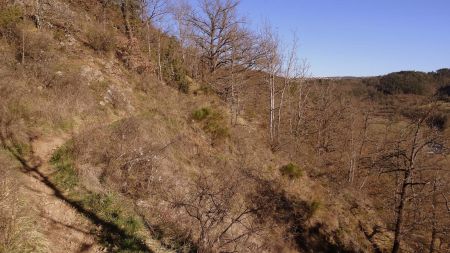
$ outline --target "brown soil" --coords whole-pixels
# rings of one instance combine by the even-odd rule
[[[21,188],[21,192],[29,201],[30,206],[37,215],[36,225],[43,233],[49,244],[50,252],[58,253],[75,252],[73,253],[90,252],[102,252],[101,246],[96,241],[95,235],[90,231],[94,231],[94,225],[87,219],[80,214],[67,203],[56,196],[52,188],[51,188],[41,181],[43,179],[36,173],[31,173],[20,178]],[[33,143],[33,148],[36,155],[41,159],[42,163],[36,170],[44,176],[50,176],[52,170],[48,162],[54,150],[64,144],[68,136],[40,139]]]

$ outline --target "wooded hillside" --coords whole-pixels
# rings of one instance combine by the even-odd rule
[[[450,69],[428,73],[405,71],[367,78],[314,78],[310,76],[308,62],[297,55],[299,42],[294,33],[290,45],[284,45],[270,24],[265,24],[257,31],[250,29],[247,22],[239,13],[239,0],[201,0],[192,5],[187,1],[143,0],[0,0],[0,174],[0,252],[343,252],[448,252],[450,248],[450,127]]]

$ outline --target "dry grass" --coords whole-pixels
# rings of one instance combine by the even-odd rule
[[[38,253],[49,252],[46,240],[36,226],[35,220],[23,198],[18,194],[18,186],[10,180],[18,175],[12,176],[17,172],[11,171],[13,165],[8,163],[9,158],[0,152],[0,172],[2,176],[0,179],[0,253]]]
[[[89,29],[86,35],[88,43],[89,46],[96,51],[102,53],[109,53],[116,49],[116,42],[115,35],[110,29],[102,28],[98,26],[96,26]]]
[[[369,249],[368,242],[358,227],[358,220],[365,220],[369,228],[379,215],[375,211],[369,215],[361,211],[373,208],[371,204],[362,205],[353,188],[345,187],[351,151],[350,139],[359,133],[348,130],[362,126],[361,110],[374,106],[397,107],[403,103],[399,98],[379,96],[371,86],[361,87],[350,84],[338,87],[328,84],[308,84],[308,97],[303,107],[302,120],[295,130],[287,123],[280,127],[281,136],[279,149],[272,153],[267,144],[267,88],[260,73],[251,73],[250,84],[240,91],[240,104],[243,108],[243,124],[230,127],[226,105],[211,92],[184,95],[158,81],[149,68],[134,71],[131,63],[147,67],[148,59],[144,41],[139,41],[135,49],[124,50],[124,59],[111,55],[113,50],[126,48],[126,38],[119,32],[101,28],[82,29],[92,25],[91,13],[99,14],[101,9],[96,1],[75,1],[84,4],[76,7],[55,0],[52,6],[62,9],[60,14],[49,15],[46,20],[58,27],[57,33],[45,27],[39,30],[33,29],[29,23],[18,25],[17,13],[13,10],[0,18],[0,26],[7,27],[13,39],[0,42],[0,55],[6,59],[0,67],[0,101],[3,117],[12,119],[17,137],[26,141],[30,132],[79,131],[74,141],[70,157],[66,157],[68,150],[61,149],[53,158],[58,171],[53,179],[62,187],[70,191],[78,187],[96,191],[78,197],[84,206],[99,213],[108,220],[127,227],[127,215],[117,217],[116,213],[126,214],[120,199],[110,192],[121,192],[132,202],[139,200],[141,213],[149,221],[154,234],[173,248],[218,247],[213,238],[241,208],[266,206],[232,231],[237,234],[250,225],[262,230],[238,246],[254,252],[263,249],[276,252],[288,251],[292,248],[321,250],[342,249]],[[206,236],[201,234],[201,221],[189,214],[187,204],[204,188],[221,202],[227,216],[216,218],[220,221]],[[170,80],[185,84],[184,69],[170,69],[178,64],[176,54],[169,54],[165,59]],[[378,115],[368,128],[370,140],[376,140],[385,133],[387,117]],[[282,119],[295,119],[298,98],[292,97],[286,103]],[[122,26],[120,13],[109,7],[105,12],[113,16],[105,25]],[[388,181],[378,178],[379,182],[368,181],[366,187],[376,187]],[[210,208],[213,201],[196,206],[203,210]],[[400,119],[391,128],[402,128],[404,123]],[[134,231],[135,221],[129,220],[130,230]],[[6,234],[16,236],[16,232],[9,230],[1,235]],[[415,98],[408,95],[407,100],[413,104]],[[28,222],[15,223],[27,228]],[[339,194],[343,189],[350,197]],[[230,189],[228,183],[238,181]],[[20,63],[23,52],[25,64]],[[293,89],[288,96],[298,92]],[[361,101],[370,96],[371,101]],[[368,149],[362,151],[369,153],[374,150]],[[210,244],[202,244],[205,238]],[[7,252],[15,252],[8,246]],[[360,172],[360,180],[365,174]]]

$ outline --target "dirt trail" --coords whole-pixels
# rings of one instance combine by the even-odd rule
[[[54,190],[41,181],[37,175],[33,173],[33,176],[25,175],[22,179],[21,191],[25,197],[29,200],[31,207],[36,213],[38,217],[36,225],[40,228],[48,241],[50,252],[59,253],[74,252],[72,253],[97,252],[102,252],[102,247],[96,243],[96,236],[90,231],[93,231],[94,225],[81,215],[67,203],[55,196]],[[42,160],[42,165],[37,169],[41,174],[48,177],[51,173],[51,169],[49,161],[54,150],[64,144],[69,138],[69,136],[60,136],[62,137],[45,138],[37,140],[32,144],[36,155]]]
[[[41,165],[37,168],[37,173],[33,172],[28,175],[24,173],[22,178],[20,178],[21,192],[29,201],[31,208],[35,211],[38,218],[36,226],[40,228],[48,241],[50,253],[85,253],[106,252],[105,248],[97,242],[97,238],[95,232],[96,225],[92,223],[89,219],[79,213],[76,209],[56,195],[53,189],[45,183],[42,177],[49,177],[53,171],[52,167],[49,162],[54,151],[70,139],[70,135],[63,135],[61,136],[41,138],[33,142],[32,146],[36,156],[42,161]],[[171,252],[163,247],[158,240],[148,239],[145,243],[151,251],[156,253]]]

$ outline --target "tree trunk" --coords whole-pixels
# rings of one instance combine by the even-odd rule
[[[437,180],[435,176],[433,183],[433,187],[432,206],[432,228],[431,239],[430,244],[429,253],[433,253],[435,252],[435,248],[437,236],[437,226],[436,222],[437,220],[436,213],[437,197],[436,199],[437,185]]]
[[[236,123],[235,118],[237,118],[236,114],[237,114],[236,108],[235,105],[235,82],[234,63],[234,55],[231,63],[231,99],[230,103],[231,109],[230,107],[231,113],[231,125],[235,125]],[[234,54],[234,52],[232,53]]]
[[[289,81],[285,81],[281,94],[278,111],[278,116],[277,131],[277,135],[276,133],[277,139],[278,144],[280,141],[280,130],[282,118],[282,111],[284,99],[286,89],[289,85]],[[287,76],[286,78],[288,78]]]
[[[133,37],[132,30],[129,19],[129,9],[128,0],[122,0],[121,3],[121,10],[123,17],[125,26],[125,30],[128,38],[131,43]]]
[[[348,176],[348,181],[351,185],[353,183],[355,172],[356,155],[355,146],[354,127],[355,119],[353,113],[351,117],[350,127],[349,132],[350,130],[350,162]]]
[[[158,62],[159,78],[161,82],[163,80],[162,73],[161,55],[161,34],[158,34]]]
[[[301,83],[300,84],[298,92],[298,95],[297,112],[294,119],[295,121],[295,125],[292,130],[295,135],[298,135],[300,130],[300,126],[304,117],[304,109],[308,95],[307,91],[304,91],[305,86]]]
[[[147,43],[148,57],[148,61],[151,62],[151,48],[150,31],[150,26],[149,22],[151,21],[146,21],[146,29],[147,37],[146,35]]]
[[[433,253],[435,252],[435,248],[437,236],[436,226],[435,221],[433,221],[432,230],[430,246],[429,253]]]
[[[404,172],[404,174],[399,199],[399,203],[396,212],[397,215],[396,218],[394,237],[394,241],[392,251],[392,253],[398,253],[400,249],[400,245],[402,234],[402,227],[404,220],[404,210],[407,197],[407,188],[409,184],[411,173],[409,169]]]
[[[275,101],[275,85],[274,83],[275,79],[274,74],[271,74],[271,75],[269,78],[270,99],[270,107],[269,122],[270,142],[272,146],[274,143],[274,121]]]

